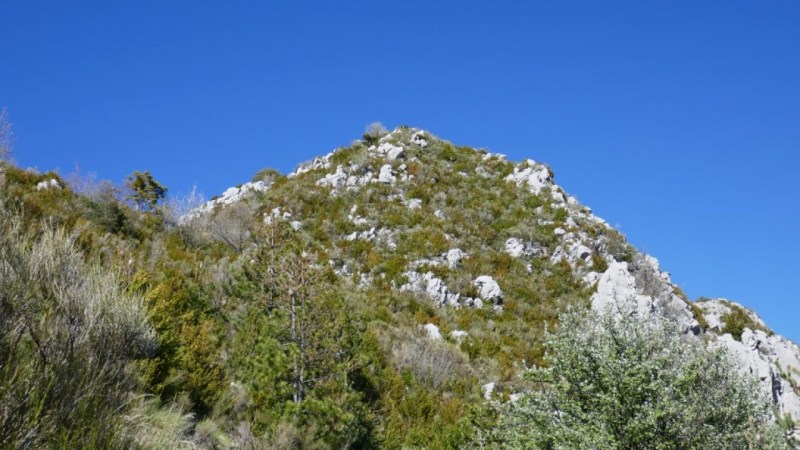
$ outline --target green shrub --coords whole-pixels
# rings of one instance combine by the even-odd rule
[[[484,434],[482,444],[490,443],[503,448],[631,448],[778,449],[787,448],[780,430],[771,421],[771,414],[767,399],[762,397],[755,381],[738,373],[729,355],[719,348],[711,349],[682,335],[678,326],[661,318],[656,321],[627,312],[617,316],[610,313],[599,317],[582,312],[572,311],[563,315],[560,330],[548,338],[550,368],[531,368],[525,376],[537,387],[514,402],[496,404],[497,424]]]
[[[719,320],[724,323],[720,333],[730,333],[735,340],[740,341],[743,332],[745,328],[749,328],[752,330],[759,330],[767,332],[771,334],[771,332],[762,326],[756,323],[745,310],[737,305],[728,302],[724,303],[730,308],[730,312],[726,313]]]
[[[155,343],[153,333],[147,321],[141,298],[123,293],[112,273],[86,263],[71,241],[62,231],[46,229],[39,235],[33,236],[24,230],[19,219],[5,210],[6,204],[0,204],[0,299],[0,408],[0,444],[9,448],[42,447],[78,448],[124,447],[129,440],[118,412],[126,408],[128,394],[136,386],[129,362],[152,353]]]

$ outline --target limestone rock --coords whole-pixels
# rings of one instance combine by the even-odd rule
[[[404,157],[404,148],[400,147],[387,142],[382,142],[376,149],[377,154],[385,157],[390,160],[395,160]]]
[[[203,215],[213,212],[216,207],[232,205],[241,201],[259,192],[265,192],[269,189],[271,185],[263,181],[245,183],[237,187],[230,187],[219,196],[194,209],[179,219],[179,223],[185,223]]]
[[[542,190],[551,186],[553,182],[552,175],[548,168],[529,159],[519,165],[513,169],[513,173],[506,176],[506,181],[514,182],[518,186],[527,186],[532,193],[539,194]]]
[[[426,138],[425,140],[425,135],[424,131],[421,130],[416,132],[411,136],[411,142],[423,148],[427,146],[428,144]]]
[[[319,186],[329,186],[335,189],[345,185],[348,179],[348,175],[344,171],[343,166],[339,165],[334,173],[325,175],[326,176],[319,180],[315,183]]]
[[[306,163],[301,164],[297,167],[295,171],[286,176],[289,178],[292,178],[314,170],[321,169],[329,169],[331,166],[330,160],[333,155],[333,152],[331,152],[326,155],[322,157],[315,158],[315,159]]]
[[[703,312],[703,316],[708,324],[708,329],[719,332],[726,326],[722,318],[733,311],[733,306],[739,307],[756,324],[766,329],[766,325],[760,317],[751,310],[735,303],[722,299],[717,298],[695,303],[699,309]]]
[[[601,275],[597,285],[597,289],[590,299],[593,310],[600,312],[614,309],[619,306],[625,305],[643,316],[655,314],[675,321],[683,330],[695,332],[699,331],[699,326],[687,304],[675,295],[665,299],[656,298],[642,293],[637,289],[636,279],[629,269],[627,262],[612,262],[606,271]]]
[[[476,278],[474,282],[475,285],[478,289],[478,294],[480,298],[486,301],[490,301],[495,304],[501,304],[504,297],[503,293],[498,283],[491,277],[486,275],[483,275]]]
[[[800,377],[800,347],[780,336],[774,335],[770,336],[759,330],[755,331],[745,328],[740,341],[736,341],[730,334],[725,334],[717,338],[716,345],[721,345],[725,347],[733,354],[742,372],[754,376],[758,381],[760,387],[778,409],[781,416],[788,414],[796,421],[800,420],[800,393],[798,381]]]
[[[448,264],[449,268],[454,269],[458,266],[462,259],[463,259],[469,255],[467,253],[457,248],[449,250],[446,254],[445,258]]]
[[[49,189],[60,189],[61,187],[60,183],[55,179],[50,179],[48,180],[42,181],[38,183],[37,182],[36,189],[38,190]]]
[[[378,181],[382,183],[391,184],[395,183],[397,179],[396,178],[392,169],[392,165],[386,164],[381,167],[378,178]]]
[[[414,199],[409,199],[406,203],[407,208],[412,210],[421,208],[422,206],[422,200],[420,199],[412,198]]]
[[[493,392],[494,392],[496,384],[495,382],[491,382],[483,385],[481,387],[484,397],[485,400],[491,400]]]
[[[413,271],[403,273],[409,281],[400,287],[401,291],[413,292],[426,295],[429,298],[438,306],[464,306],[481,307],[482,303],[479,299],[475,299],[468,297],[463,297],[458,293],[451,291],[441,279],[431,272],[420,274]]]
[[[509,238],[505,243],[505,248],[507,253],[513,257],[518,258],[526,254],[526,250],[523,241],[517,238]]]
[[[422,326],[425,332],[427,337],[432,340],[442,340],[443,338],[439,329],[435,324],[429,323]]]
[[[453,330],[449,335],[451,339],[459,343],[468,336],[468,332],[461,330]]]

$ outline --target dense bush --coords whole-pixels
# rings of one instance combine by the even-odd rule
[[[7,211],[7,205],[0,205],[0,445],[4,447],[27,448],[56,447],[64,448],[125,446],[128,439],[119,411],[125,408],[128,395],[137,386],[129,362],[152,353],[156,344],[152,330],[147,322],[142,299],[122,292],[115,277],[110,272],[86,263],[64,231],[48,229],[37,235],[25,232],[18,217]]]
[[[257,436],[273,434],[290,427],[300,427],[306,432],[297,437],[304,447],[339,448],[365,445],[372,440],[372,425],[362,394],[352,382],[359,377],[363,360],[359,357],[362,335],[358,316],[350,313],[336,277],[318,265],[312,252],[303,248],[285,229],[276,231],[273,227],[263,235],[275,240],[261,240],[259,248],[250,253],[230,289],[230,295],[239,298],[239,306],[231,318],[233,339],[228,350],[230,375],[244,387],[246,400],[229,413],[249,422]]]
[[[721,333],[730,333],[734,339],[741,341],[742,334],[745,328],[749,328],[752,330],[759,330],[767,332],[771,334],[771,332],[754,321],[748,313],[741,307],[726,302],[726,306],[728,306],[730,310],[729,312],[721,316],[720,319],[724,324],[721,330]]]
[[[560,330],[549,336],[549,368],[533,367],[524,375],[536,388],[515,401],[497,405],[498,420],[496,426],[483,438],[504,448],[642,448],[660,449],[693,448],[716,449],[786,448],[779,429],[770,422],[771,414],[766,398],[762,398],[754,380],[738,374],[728,354],[720,348],[710,348],[680,333],[678,327],[663,318],[643,317],[625,309],[621,314],[604,313],[598,317],[574,310],[563,315]]]

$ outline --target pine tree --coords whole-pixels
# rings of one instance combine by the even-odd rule
[[[347,303],[338,279],[330,269],[320,264],[313,250],[289,235],[290,231],[279,224],[270,224],[258,240],[259,246],[245,257],[242,269],[231,287],[231,295],[245,301],[245,307],[238,311],[234,321],[235,335],[231,356],[235,377],[247,384],[253,403],[245,413],[246,419],[254,423],[257,431],[263,432],[287,422],[325,436],[318,438],[330,445],[364,439],[369,429],[360,395],[351,385],[351,374],[359,370],[358,353],[362,331],[356,317],[348,314]]]
[[[138,210],[153,210],[161,199],[166,198],[166,194],[168,189],[153,178],[149,171],[141,172],[135,171],[126,178],[126,186],[129,191],[128,199],[132,201]]]

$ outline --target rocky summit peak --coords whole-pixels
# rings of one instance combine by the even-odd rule
[[[728,347],[743,371],[754,375],[781,415],[800,420],[800,349],[795,343],[772,333],[755,313],[729,300],[714,299],[691,303],[654,257],[637,252],[622,235],[556,184],[553,171],[546,165],[530,159],[514,163],[501,154],[457,146],[419,128],[400,127],[379,136],[369,136],[300,165],[291,173],[271,183],[258,180],[229,190],[188,217],[214,216],[247,197],[257,200],[252,210],[265,222],[284,221],[322,246],[333,270],[365,292],[378,291],[422,299],[433,307],[462,311],[461,326],[454,323],[435,333],[438,340],[456,333],[461,343],[497,332],[498,322],[507,330],[518,328],[529,330],[521,339],[540,340],[545,322],[553,319],[564,304],[586,302],[597,312],[626,303],[638,311],[676,322],[683,331],[711,344]],[[489,373],[481,382],[500,390],[509,381]],[[485,319],[480,324],[469,319],[476,313]],[[472,322],[472,329],[455,329]],[[488,356],[476,351],[475,357]]]

